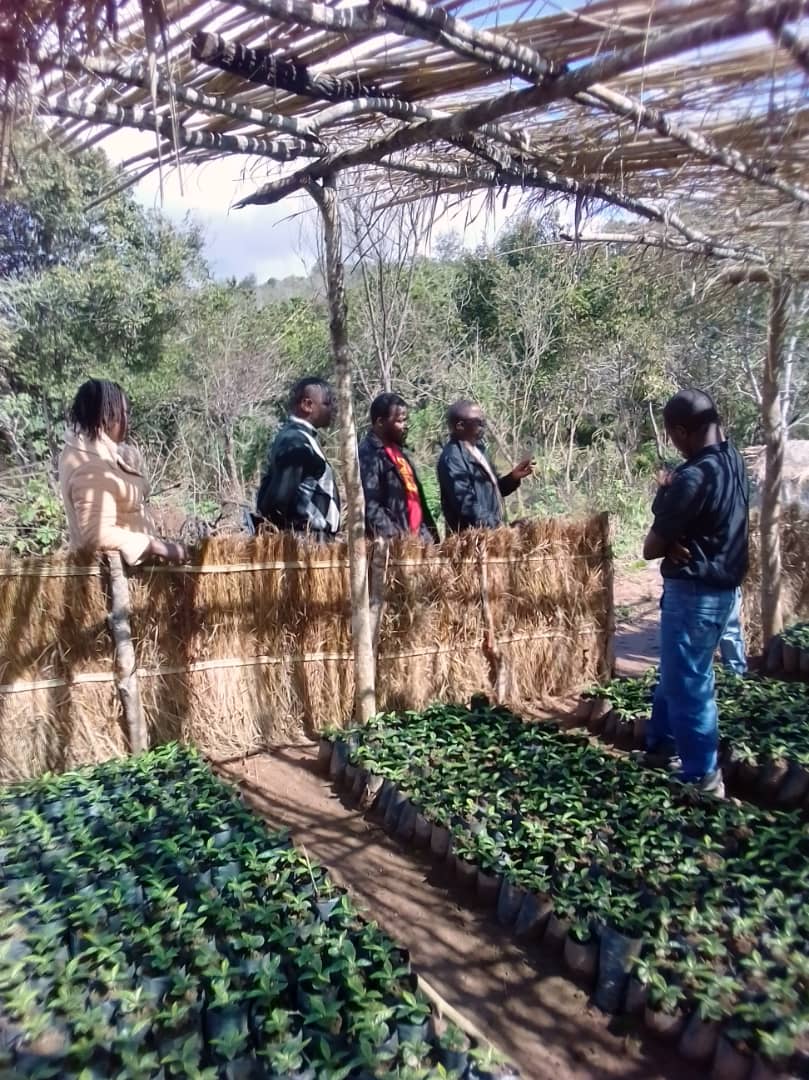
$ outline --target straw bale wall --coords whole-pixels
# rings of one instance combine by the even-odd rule
[[[141,695],[152,744],[180,738],[218,755],[243,753],[270,743],[299,740],[325,726],[346,723],[351,716],[353,689],[346,547],[302,544],[290,536],[273,534],[254,538],[231,537],[206,542],[190,567],[136,569],[128,579]],[[535,523],[523,530],[509,529],[450,538],[438,547],[407,540],[387,548],[379,652],[378,707],[420,707],[432,700],[463,699],[492,687],[491,655],[482,648],[487,627],[494,630],[494,644],[504,672],[505,698],[517,706],[568,692],[604,673],[610,662],[612,623],[612,568],[606,515],[580,521],[559,519]],[[107,623],[106,570],[91,559],[18,560],[0,558],[0,780],[33,775],[127,752],[127,740],[115,684],[112,648]],[[485,561],[486,602],[481,597],[481,560]]]
[[[782,596],[784,625],[809,620],[809,516],[800,506],[793,504],[784,509],[781,530],[782,554]],[[748,653],[760,653],[762,649],[760,587],[761,582],[759,521],[757,514],[752,514],[750,524],[750,569],[743,585],[743,622]]]

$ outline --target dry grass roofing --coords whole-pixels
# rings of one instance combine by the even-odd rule
[[[5,0],[0,15],[0,76],[8,119],[32,109],[58,119],[55,130],[68,148],[91,145],[113,128],[130,127],[155,133],[155,147],[123,164],[133,178],[152,168],[240,153],[257,190],[243,202],[270,203],[340,173],[343,186],[385,193],[396,199],[464,193],[474,189],[536,191],[539,198],[569,196],[575,201],[574,239],[630,235],[645,244],[727,259],[755,273],[802,274],[809,241],[809,3],[805,0],[656,0],[601,0],[576,6],[565,0],[450,0],[442,4],[411,0],[324,4],[301,0]],[[606,206],[617,209],[600,233],[592,212]]]

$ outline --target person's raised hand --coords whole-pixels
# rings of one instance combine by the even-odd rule
[[[524,479],[532,474],[535,464],[534,460],[530,458],[526,458],[515,465],[511,471],[512,477],[516,480],[520,480]]]
[[[660,487],[670,486],[673,476],[673,472],[667,468],[661,468],[656,475],[657,482]]]

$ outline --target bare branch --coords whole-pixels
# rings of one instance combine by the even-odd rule
[[[737,285],[750,282],[772,284],[773,278],[768,268],[761,266],[752,267],[747,265],[730,266],[717,273],[705,286],[706,292],[716,285]]]
[[[385,163],[385,168],[440,181],[461,181],[471,189],[478,187],[501,187],[536,188],[561,194],[604,202],[674,230],[700,249],[700,253],[721,258],[740,258],[759,263],[765,262],[765,256],[755,249],[743,247],[729,247],[689,225],[669,208],[661,208],[648,200],[633,197],[600,183],[584,182],[534,167],[516,168],[512,171],[482,167],[476,164],[460,165],[450,163],[440,166],[397,161]],[[236,204],[238,208],[257,202],[276,202],[302,187],[308,190],[325,163],[319,162],[288,177],[268,185],[259,193]]]
[[[685,254],[710,255],[714,257],[740,259],[748,257],[741,250],[727,245],[707,244],[700,241],[681,240],[675,236],[643,232],[627,232],[591,233],[575,236],[565,232],[560,232],[560,239],[568,243],[585,244],[609,244],[653,248]]]

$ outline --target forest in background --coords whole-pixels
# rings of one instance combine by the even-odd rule
[[[344,228],[350,268],[348,294],[358,417],[365,418],[370,400],[384,388],[400,392],[411,405],[410,439],[431,502],[438,500],[434,465],[445,434],[445,405],[462,395],[482,402],[489,419],[489,449],[502,467],[531,451],[539,469],[515,499],[514,516],[608,509],[619,517],[623,547],[631,550],[647,516],[654,473],[664,452],[656,419],[666,398],[681,385],[701,385],[715,395],[729,431],[742,447],[758,441],[759,369],[765,347],[766,295],[754,286],[721,289],[710,281],[717,268],[658,252],[625,252],[563,241],[552,205],[517,214],[492,243],[469,251],[459,236],[443,236],[422,256],[433,207],[410,203],[390,208],[359,200],[346,204]],[[0,196],[0,546],[31,554],[59,548],[65,534],[55,469],[70,400],[81,380],[92,375],[120,380],[132,400],[133,438],[144,452],[152,482],[153,506],[168,533],[239,523],[241,505],[252,504],[268,441],[283,418],[286,389],[302,373],[329,373],[328,321],[320,275],[267,283],[213,280],[203,257],[203,238],[194,226],[179,227],[139,205],[100,151],[68,159],[35,129],[14,134],[13,169]],[[804,437],[809,419],[807,364],[808,293],[798,290],[781,399],[791,435]]]

